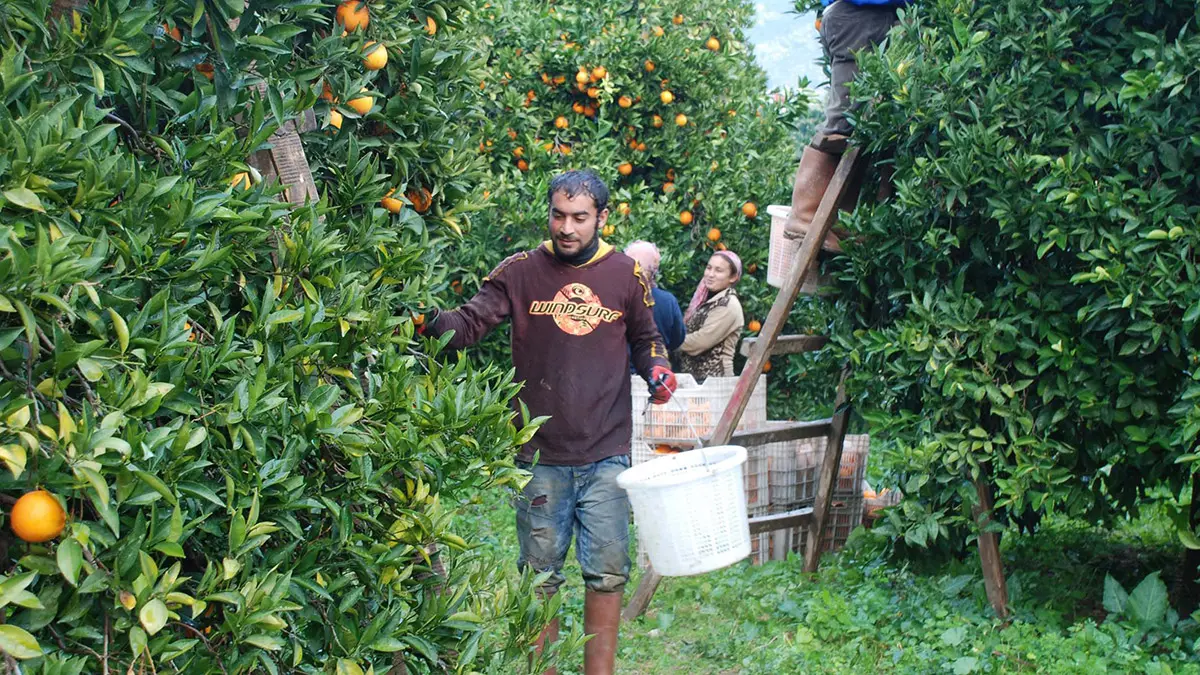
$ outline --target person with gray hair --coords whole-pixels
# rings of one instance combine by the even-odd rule
[[[677,350],[683,343],[686,337],[686,330],[680,305],[671,293],[659,287],[658,280],[661,257],[658,249],[652,242],[637,240],[627,245],[624,251],[626,255],[634,259],[650,282],[652,295],[654,302],[653,312],[654,320],[669,352]]]

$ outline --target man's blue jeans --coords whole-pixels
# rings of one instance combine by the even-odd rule
[[[588,591],[621,592],[629,578],[630,562],[628,551],[630,508],[626,492],[616,484],[616,476],[630,466],[630,456],[612,457],[582,466],[517,465],[532,472],[532,478],[516,501],[516,518],[520,551],[519,566],[539,572],[553,571],[542,591],[554,593],[565,580],[562,571],[573,533],[576,538],[576,553]]]

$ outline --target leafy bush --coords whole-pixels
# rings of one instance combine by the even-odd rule
[[[1200,84],[1191,75],[1200,52],[1193,2],[1007,2],[940,0],[911,8],[885,49],[863,55],[857,96],[873,105],[858,122],[858,137],[895,158],[896,198],[845,219],[861,238],[840,261],[845,294],[839,303],[838,343],[857,367],[853,386],[870,421],[888,440],[883,450],[895,479],[909,496],[898,533],[922,545],[967,522],[974,492],[964,480],[990,470],[1000,505],[1015,512],[1053,510],[1100,519],[1133,510],[1150,487],[1163,484],[1176,494],[1189,479],[1197,435],[1195,322],[1200,316],[1200,287],[1193,282],[1194,227],[1200,214],[1193,168],[1197,161]]]
[[[441,283],[441,255],[474,160],[456,161],[453,148],[464,141],[449,120],[478,114],[466,92],[480,62],[453,32],[463,5],[373,5],[367,34],[335,35],[333,7],[310,2],[261,7],[242,15],[242,2],[179,3],[97,0],[53,22],[46,0],[19,0],[0,7],[0,138],[0,419],[1,499],[8,502],[37,485],[58,495],[70,518],[59,541],[32,545],[4,536],[0,648],[32,674],[171,669],[189,672],[427,672],[451,669],[512,673],[552,609],[533,599],[530,578],[498,585],[494,558],[455,554],[471,547],[449,527],[454,507],[466,491],[520,482],[511,454],[536,428],[517,429],[509,402],[517,391],[510,372],[441,359],[442,344],[414,342],[414,319]],[[245,163],[281,127],[315,105],[326,80],[341,100],[362,85],[386,100],[366,116],[396,134],[390,143],[360,138],[358,123],[347,120],[336,137],[307,136],[324,199],[292,209],[278,201],[280,190]],[[388,187],[430,189],[429,208],[404,208],[397,217],[376,206]],[[360,66],[359,46],[368,36],[392,49],[388,68],[367,76]]]

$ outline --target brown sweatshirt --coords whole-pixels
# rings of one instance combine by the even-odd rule
[[[531,416],[551,416],[517,457],[528,462],[540,451],[539,463],[550,465],[581,465],[629,453],[631,433],[630,359],[641,377],[648,379],[652,366],[669,367],[664,346],[653,318],[651,290],[635,261],[602,242],[594,258],[576,267],[556,258],[548,241],[538,248],[508,257],[485,278],[477,295],[461,308],[440,313],[426,332],[436,337],[453,329],[452,348],[463,348],[477,342],[507,317],[512,320],[511,349],[517,379],[525,383],[519,398],[528,406]]]

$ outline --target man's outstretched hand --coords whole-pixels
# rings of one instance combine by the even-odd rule
[[[651,376],[649,382],[649,389],[651,396],[651,400],[654,404],[661,405],[666,403],[670,400],[672,393],[677,389],[677,383],[674,373],[668,368],[661,366],[654,366],[651,371]]]

